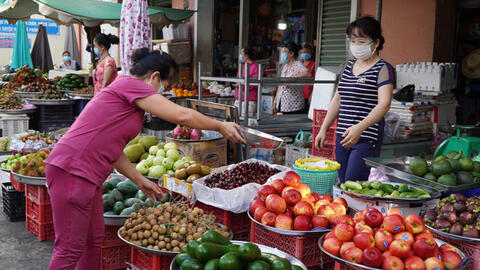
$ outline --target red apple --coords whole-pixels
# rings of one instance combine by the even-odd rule
[[[405,260],[405,270],[423,270],[425,269],[425,265],[423,261],[420,257],[416,256],[411,256],[406,259]]]
[[[335,235],[333,230],[329,232],[325,235],[325,240],[331,238],[335,238]]]
[[[274,187],[270,185],[265,185],[259,188],[258,195],[261,200],[265,201],[268,195],[277,193]]]
[[[279,195],[275,194],[271,194],[266,197],[265,204],[267,209],[276,213],[276,214],[280,214],[285,212],[287,206],[285,200],[280,197]]]
[[[353,225],[343,223],[335,226],[334,230],[336,238],[344,242],[347,242],[352,240],[354,233],[354,229]]]
[[[306,198],[310,196],[312,193],[311,188],[307,185],[303,183],[300,183],[297,187],[297,188],[300,192],[302,196],[302,198]]]
[[[331,195],[329,194],[324,194],[320,195],[319,201],[320,200],[329,200],[327,201],[332,202],[334,201]]]
[[[337,225],[340,218],[340,215],[336,214],[331,215],[328,219],[330,224],[332,225]],[[332,226],[334,227],[336,226]]]
[[[382,254],[382,259],[383,261],[386,257],[391,256],[391,255],[390,251],[386,250],[388,251],[384,251]]]
[[[354,218],[353,218],[355,223],[357,223],[361,221],[364,221],[364,210],[357,212],[354,214]]]
[[[344,242],[341,247],[340,250],[340,257],[344,259],[345,259],[345,252],[349,249],[356,246],[355,245],[353,242]]]
[[[326,217],[330,221],[331,216],[334,215],[335,215],[335,210],[329,205],[331,204],[324,204],[326,205],[321,205],[317,213],[318,215],[322,215]]]
[[[414,214],[410,214],[412,215],[407,216],[405,220],[405,224],[407,231],[413,234],[417,234],[421,233],[424,229],[425,228],[423,219],[419,216]]]
[[[262,216],[261,221],[261,223],[268,226],[272,226],[273,227],[275,225],[276,215],[275,213],[268,211]]]
[[[395,256],[386,256],[382,264],[382,269],[385,270],[404,270],[404,266],[405,268],[403,261],[399,258]]]
[[[371,234],[365,233],[361,233],[354,236],[353,240],[355,244],[355,246],[363,250],[375,246],[375,242],[373,237]]]
[[[310,231],[313,227],[313,226],[311,222],[311,218],[307,216],[305,216],[299,215],[301,216],[296,216],[294,220],[294,230],[303,231]]]
[[[292,190],[296,190],[298,191],[295,187],[287,186],[282,190],[281,196],[284,197],[284,195],[287,191]]]
[[[417,241],[421,239],[422,239],[428,240],[435,241],[434,237],[433,236],[430,232],[423,232],[415,236],[415,241]]]
[[[367,214],[366,212],[364,220],[366,224],[367,225],[373,228],[379,227],[382,224],[383,220],[383,215],[378,211],[373,210],[371,211],[367,211]]]
[[[286,212],[285,210],[285,214],[289,215],[292,219],[296,217],[295,216],[293,212],[293,208],[287,207]]]
[[[375,247],[379,249],[380,251],[384,251],[389,250],[390,245],[393,241],[394,240],[394,236],[389,232],[385,230],[381,229],[376,232],[374,237],[375,243]]]
[[[335,256],[338,256],[340,251],[341,245],[342,247],[342,242],[339,240],[335,238],[331,238],[324,240],[323,247],[326,251]]]
[[[402,239],[396,239],[398,240],[394,240],[390,245],[389,250],[392,255],[398,257],[402,259],[407,258],[411,250],[410,246],[407,241],[406,241]]]
[[[323,199],[316,201],[314,205],[314,210],[317,215],[318,213],[319,208],[323,205],[328,205],[331,203],[327,200]]]
[[[312,207],[310,203],[304,201],[300,201],[295,205],[293,210],[295,215],[298,216],[305,216],[312,217],[314,213],[313,207]]]
[[[429,257],[424,261],[425,265],[425,270],[443,270],[445,269],[443,263],[439,258],[435,257]]]
[[[451,251],[447,251],[443,253],[442,253],[441,257],[444,264],[445,268],[449,270],[458,268],[460,265],[462,261],[462,258],[457,254],[459,253]]]
[[[334,209],[337,214],[341,216],[342,215],[346,215],[347,211],[346,207],[342,204],[338,202],[333,202],[330,204],[333,209]]]
[[[398,208],[392,208],[387,211],[387,216],[395,214],[399,215],[403,218],[405,218],[405,214],[404,211]]]
[[[361,264],[362,262],[362,257],[363,253],[362,250],[356,247],[350,247],[344,254],[345,258],[344,259],[351,262]]]
[[[382,256],[381,252],[377,249],[373,247],[371,247],[364,250],[363,249],[362,259],[362,263],[367,266],[372,267],[380,267],[382,264]]]
[[[250,213],[254,214],[256,209],[256,208],[261,207],[259,206],[265,207],[265,203],[260,199],[259,198],[255,198],[250,204],[249,209]]]
[[[284,180],[278,179],[277,179],[275,180],[271,183],[272,188],[273,186],[277,193],[277,194],[281,194],[283,189],[284,189],[285,185],[283,181]]]
[[[374,235],[374,232],[372,228],[364,223],[363,221],[362,221],[355,224],[355,234],[363,233],[367,233],[373,235]]]
[[[292,171],[288,171],[285,176],[283,180],[286,185],[294,187],[298,187],[298,186],[301,182],[301,180],[298,174]]]
[[[421,239],[414,242],[413,249],[416,255],[424,259],[426,259],[435,255],[435,251],[437,250],[437,246],[435,242],[436,241]]]
[[[328,219],[326,217],[318,215],[314,215],[312,218],[312,222],[313,228],[321,227],[324,228],[328,228]]]
[[[394,234],[402,232],[405,230],[405,226],[403,222],[403,218],[400,216],[396,214],[394,214],[392,215],[386,216],[383,220],[383,225],[384,229]]]
[[[337,224],[346,223],[352,225],[354,225],[354,221],[353,220],[350,216],[347,215],[343,215],[339,217],[337,221]]]
[[[396,234],[394,237],[395,240],[400,239],[405,240],[407,242],[410,247],[412,247],[415,241],[414,237],[411,233],[407,232],[403,232]]]
[[[310,203],[311,203],[312,207],[314,207],[314,206],[316,202],[316,201],[313,195],[309,195],[308,197],[304,198],[301,199],[304,200]]]
[[[281,229],[288,230],[292,230],[293,222],[293,218],[286,214],[278,214],[275,220],[275,227]]]
[[[261,207],[257,207],[254,213],[254,219],[259,222],[261,222],[261,219],[263,215],[267,212],[268,212],[268,209],[265,207],[259,206]]]
[[[315,199],[315,202],[320,200],[320,196],[317,192],[313,192],[312,195]]]
[[[449,244],[442,244],[439,248],[439,252],[442,253],[449,251],[457,252],[457,249],[453,246]]]
[[[348,209],[348,205],[345,199],[340,197],[338,197],[334,199],[333,202],[337,202],[342,204],[342,206],[343,204],[345,208]]]

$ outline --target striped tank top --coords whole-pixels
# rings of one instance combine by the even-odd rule
[[[341,99],[338,117],[338,123],[336,131],[337,135],[342,135],[350,127],[364,120],[367,116],[374,108],[378,103],[378,88],[383,85],[390,83],[394,84],[394,79],[393,68],[381,58],[376,64],[366,71],[356,76],[352,72],[353,66],[356,60],[349,60],[346,65],[339,81],[338,88],[339,94]],[[360,137],[369,140],[377,141],[383,136],[384,119],[366,129]],[[382,68],[386,68],[386,80],[379,81],[379,74]]]

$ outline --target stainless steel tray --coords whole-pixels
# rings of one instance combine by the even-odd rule
[[[245,127],[242,127],[242,131],[248,145],[254,145],[259,148],[268,148],[276,150],[276,149],[280,148],[284,141],[283,140],[279,138],[263,132],[253,129]]]
[[[11,172],[15,181],[25,184],[34,185],[44,186],[46,183],[46,178],[44,177],[32,177],[20,175],[16,173],[12,172]]]
[[[122,226],[124,225],[126,220],[131,216],[127,215],[105,215],[104,213],[104,224],[110,226]]]
[[[476,244],[480,244],[480,238],[474,238],[457,235],[456,235],[438,230],[432,227],[425,224],[426,227],[437,234],[446,238],[459,241],[471,243]]]
[[[0,170],[5,172],[9,173],[12,171],[10,170],[5,169],[1,168],[0,168]],[[1,162],[0,163],[1,164],[8,162],[6,160]]]
[[[5,114],[15,115],[26,114],[34,113],[37,110],[35,109],[21,109],[19,110],[0,110],[0,113]]]
[[[430,187],[441,192],[457,192],[472,189],[480,186],[480,182],[476,183],[460,185],[453,186],[449,186],[433,181],[429,180],[425,178],[416,176],[410,173],[409,166],[410,161],[414,157],[404,157],[400,158],[364,158],[366,165],[374,168],[383,167],[388,176],[392,175],[409,183]]]
[[[336,186],[341,192],[350,196],[350,197],[367,200],[382,201],[386,202],[399,203],[416,203],[428,201],[441,197],[441,193],[431,188],[425,187],[420,187],[426,190],[426,191],[430,193],[431,197],[427,198],[393,198],[374,196],[356,193],[341,189],[339,183],[337,183]],[[388,182],[388,183],[394,185],[398,185],[402,183],[400,183],[392,182]],[[420,186],[414,186],[416,185],[409,184],[408,186],[409,186],[417,188]]]
[[[273,227],[265,225],[259,222],[252,217],[249,211],[247,211],[248,217],[254,222],[260,226],[268,230],[282,235],[295,236],[308,236],[306,237],[320,236],[332,230],[333,229],[319,227],[311,230],[309,231],[286,230]]]
[[[301,267],[302,269],[307,270],[308,268],[299,260],[293,256],[278,249],[271,247],[255,243],[254,244],[256,245],[260,248],[261,252],[270,253],[286,259],[293,265],[296,265]],[[173,260],[170,266],[170,270],[181,270],[181,267],[176,264],[175,260]],[[249,243],[250,242],[232,240],[231,243],[241,245],[245,243]]]
[[[344,259],[331,254],[324,249],[323,246],[324,239],[325,235],[318,240],[318,244],[320,248],[322,251],[333,259],[353,269],[370,270],[381,270],[381,268],[379,268],[369,267],[361,264],[353,263]],[[454,270],[462,270],[467,269],[471,262],[471,258],[466,256],[466,254],[462,252],[462,251],[455,247],[458,254],[461,256],[462,260],[461,266]],[[438,239],[434,239],[439,246],[446,243],[446,242]]]
[[[27,98],[29,99],[25,99],[28,103],[36,105],[67,105],[74,104],[74,100],[66,99],[35,99]]]
[[[91,94],[80,94],[68,93],[67,95],[72,98],[83,99],[91,99],[95,96],[93,94],[89,95]]]

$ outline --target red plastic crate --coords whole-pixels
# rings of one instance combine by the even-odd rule
[[[131,256],[131,250],[130,246],[126,245],[122,245],[118,246],[102,247],[101,252],[101,270],[111,270],[126,269],[127,264],[126,263],[130,260]]]
[[[325,142],[325,146],[318,150],[313,143],[312,146],[312,155],[333,160],[335,159],[335,149],[336,133],[336,129],[338,121],[336,119],[327,131],[327,134]],[[312,127],[312,141],[318,134],[325,118],[327,111],[325,110],[318,110],[314,109],[314,119]]]
[[[238,214],[205,204],[197,201],[194,206],[199,208],[203,210],[207,214],[211,214],[215,216],[217,222],[226,226],[234,233],[234,240],[237,232],[244,232],[250,229],[250,220],[246,212]]]
[[[50,204],[38,204],[27,197],[25,199],[26,215],[33,219],[37,222],[42,224],[45,223],[49,223],[53,222],[53,218],[52,209]]]
[[[121,240],[118,236],[118,231],[121,226],[111,226],[105,225],[104,236],[103,247],[110,247],[117,246],[126,245],[124,241]]]
[[[55,235],[53,223],[39,223],[33,219],[31,217],[27,216],[26,221],[26,231],[31,232],[36,235],[38,240],[41,241],[55,240]]]
[[[153,270],[170,270],[170,265],[173,260],[175,256],[167,255],[155,255],[143,252],[135,248],[131,247],[130,263],[126,263],[135,268],[132,269]]]
[[[21,183],[18,182],[14,180],[13,175],[14,174],[10,173],[10,181],[15,189],[16,190],[22,192],[26,191],[25,190],[25,184]]]
[[[46,187],[45,186],[31,185],[26,185],[25,188],[25,197],[38,204],[42,205],[46,204],[50,204],[50,200],[48,192]]]
[[[434,232],[432,232],[433,236],[436,238],[446,242],[456,247],[460,250],[465,253],[466,256],[471,258],[472,262],[466,269],[467,270],[476,270],[480,269],[480,244],[477,244],[477,245],[464,242],[456,240],[452,240],[444,237]]]
[[[303,262],[308,268],[316,269],[328,264],[333,260],[327,255],[322,253],[318,245],[318,241],[319,237],[310,237],[292,236],[282,235],[268,230],[256,224],[255,222],[251,221],[251,226],[250,241],[256,243],[276,248],[285,252],[295,257]]]

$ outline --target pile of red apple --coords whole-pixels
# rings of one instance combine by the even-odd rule
[[[396,208],[390,209],[385,217],[374,207],[355,213],[354,219],[350,219],[336,225],[334,229],[325,236],[323,247],[326,251],[333,255],[354,263],[361,264],[371,267],[389,270],[399,270],[403,269],[414,270],[431,270],[456,269],[461,265],[462,259],[454,247],[448,244],[444,244],[439,247],[430,231],[425,226],[422,218],[414,214],[405,217],[400,209]]]
[[[288,171],[284,178],[275,180],[269,185],[265,185],[260,188],[258,192],[258,197],[251,202],[249,210],[255,220],[265,225],[281,229],[288,230],[309,231],[316,227],[328,228],[347,219],[352,219],[346,214],[348,207],[346,201],[342,198],[333,199],[330,194],[323,194],[313,193],[309,186],[301,182],[300,177],[294,171]]]

